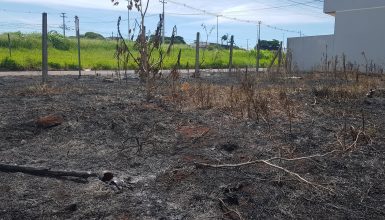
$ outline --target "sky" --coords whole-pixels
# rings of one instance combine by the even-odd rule
[[[286,42],[287,37],[293,37],[332,34],[334,30],[334,17],[323,14],[323,0],[196,0],[165,0],[165,36],[171,35],[173,27],[177,26],[177,35],[184,37],[187,43],[192,43],[195,39],[197,31],[201,33],[201,41],[220,42],[223,35],[234,35],[236,45],[245,48],[252,48],[256,45],[258,30],[258,21],[261,21],[261,39],[271,40],[275,39]],[[81,34],[92,31],[99,33],[107,37],[117,34],[117,17],[122,16],[121,31],[125,38],[128,34],[128,13],[126,0],[120,1],[120,5],[114,6],[111,0],[0,0],[0,33],[17,31],[26,32],[41,32],[41,12],[48,13],[48,30],[63,33],[61,13],[66,13],[65,23],[67,27],[66,36],[75,36],[74,25],[74,16],[79,16]],[[159,15],[162,11],[162,4],[160,0],[150,0],[146,20],[147,30],[153,32],[159,19]],[[129,12],[130,16],[130,28],[135,27],[135,19],[139,20],[139,14],[134,10]]]

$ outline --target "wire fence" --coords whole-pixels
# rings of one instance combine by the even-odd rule
[[[216,43],[209,43],[213,38],[213,30],[208,30],[202,25],[203,29],[196,31],[201,32],[202,40],[199,42],[201,50],[200,62],[203,68],[222,68],[230,66],[229,60],[233,59],[233,66],[236,68],[251,68],[257,66],[255,46],[258,41],[255,36],[248,39],[241,39],[235,34],[235,38],[233,45],[235,49],[241,49],[242,45],[239,42],[247,40],[246,50],[234,53],[234,57],[230,58],[229,42],[230,35],[227,34],[228,38],[226,40],[219,39],[218,28],[218,18],[225,19],[240,23],[246,23],[255,26],[259,26],[259,32],[261,27],[273,30],[280,34],[285,33],[297,34],[304,36],[302,31],[287,29],[271,25],[265,22],[256,20],[247,20],[236,17],[237,13],[243,12],[242,10],[232,11],[234,16],[211,12],[172,0],[168,0],[169,3],[192,9],[192,13],[185,13],[167,12],[167,15],[181,17],[202,16],[217,17]],[[31,20],[24,19],[24,22],[14,19],[0,21],[0,30],[8,32],[16,32],[20,31],[24,32],[41,33],[42,27],[40,15],[42,13],[35,11],[16,11],[5,9],[0,9],[0,12],[7,14],[30,14]],[[80,29],[101,34],[111,40],[114,40],[116,36],[116,26],[117,20],[104,17],[80,16]],[[72,14],[61,13],[64,22],[58,21],[59,13],[48,13],[49,18],[54,18],[51,23],[48,19],[48,31],[58,33],[66,31],[72,32],[75,31],[75,24],[72,18]],[[102,59],[109,60],[109,65],[104,65],[99,61],[89,62],[93,64],[87,65],[87,61],[83,64],[88,68],[115,68],[115,64],[111,64],[113,59],[113,51],[108,53],[104,53]],[[313,7],[311,4],[323,1],[297,1],[297,0],[290,3],[271,7],[269,8],[282,8],[291,6],[302,5]],[[274,56],[274,53],[266,53],[258,57],[266,60],[261,63],[260,67],[266,67]],[[134,14],[130,19],[123,19],[120,21],[128,23],[131,28],[139,24],[138,20],[138,16]],[[196,38],[190,35],[183,38],[191,48],[186,50],[186,53],[192,53],[188,50],[195,46]],[[147,14],[146,19],[149,19],[149,23],[156,23],[160,14]],[[192,65],[193,61],[184,61],[182,65],[187,68]],[[60,64],[53,62],[53,66],[70,66],[73,64]],[[249,10],[263,10],[262,8],[258,9],[248,9]],[[64,50],[63,56],[67,53]],[[87,51],[83,56],[87,56]],[[220,50],[217,48],[225,48]]]

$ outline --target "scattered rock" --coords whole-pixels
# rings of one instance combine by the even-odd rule
[[[102,176],[100,178],[103,182],[107,182],[111,181],[114,177],[113,173],[109,172],[104,172]]]
[[[373,96],[375,92],[375,90],[371,89],[370,90],[366,95],[368,98],[373,98]]]
[[[103,82],[110,83],[114,83],[114,79],[109,78],[105,78],[104,80],[103,78]]]
[[[67,211],[74,212],[78,210],[78,207],[76,203],[72,204],[71,204],[64,209]]]
[[[232,152],[239,148],[240,147],[236,144],[228,142],[229,143],[222,144],[221,147],[222,149],[230,153],[231,152]]]
[[[385,90],[384,88],[381,88],[377,89],[370,89],[368,93],[365,95],[369,98],[385,98]]]
[[[64,122],[64,116],[61,114],[51,114],[53,115],[49,115],[38,118],[35,123],[37,127],[45,129],[53,127],[60,125]]]

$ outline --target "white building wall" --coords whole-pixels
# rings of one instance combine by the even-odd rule
[[[288,39],[287,46],[292,56],[292,68],[295,70],[307,71],[316,70],[321,70],[326,65],[324,65],[326,58],[327,54],[334,54],[334,35],[325,35],[323,36],[302,37],[292,38]]]
[[[370,9],[349,11],[337,12],[336,15],[335,42],[335,53],[340,56],[345,52],[347,61],[352,63],[356,63],[361,66],[361,70],[366,64],[365,57],[368,59],[369,64],[372,62],[381,68],[385,67],[385,8],[379,8],[375,9]],[[366,57],[361,53],[364,52],[365,56]]]
[[[352,10],[359,9],[369,8],[378,7],[385,7],[385,1],[383,0],[324,0],[324,12],[326,13],[333,14],[338,11]]]
[[[328,48],[327,54],[329,62],[334,62],[333,57],[337,56],[341,58],[344,53],[346,56],[346,62],[359,65],[361,71],[365,71],[367,65],[376,64],[376,71],[380,71],[385,68],[385,0],[325,0],[325,11],[336,16],[335,35],[294,38],[289,38],[287,44],[289,49],[292,53],[292,67],[302,71],[311,71],[315,69],[319,70],[325,67],[325,60],[326,44]],[[339,64],[343,63],[339,60]]]

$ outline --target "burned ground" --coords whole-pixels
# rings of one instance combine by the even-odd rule
[[[122,219],[296,219],[360,219],[385,219],[385,136],[385,95],[381,92],[384,85],[382,77],[363,77],[361,82],[337,82],[322,75],[292,79],[262,77],[254,88],[257,92],[259,99],[252,99],[252,109],[236,100],[244,99],[238,94],[248,88],[236,77],[223,77],[219,74],[200,81],[186,78],[177,94],[168,94],[168,90],[163,90],[151,101],[146,101],[143,89],[135,78],[124,81],[107,81],[100,77],[88,76],[78,80],[69,76],[51,77],[48,86],[39,85],[40,77],[0,77],[0,163],[39,167],[55,170],[68,170],[101,172],[106,170],[113,173],[117,184],[104,182],[97,178],[82,179],[67,177],[56,178],[18,173],[0,172],[0,219],[30,219],[34,218],[57,219],[71,218]],[[230,168],[210,168],[198,164],[234,164],[273,157],[294,158],[329,153],[331,154],[292,161],[279,159],[272,162],[287,171],[262,163],[258,163]],[[62,116],[62,122],[47,127],[37,126],[36,121],[53,114]],[[376,89],[375,95],[369,98],[365,95],[371,88]],[[295,174],[310,182],[301,181]],[[210,80],[208,87],[201,85]],[[221,89],[227,90],[222,95]]]

